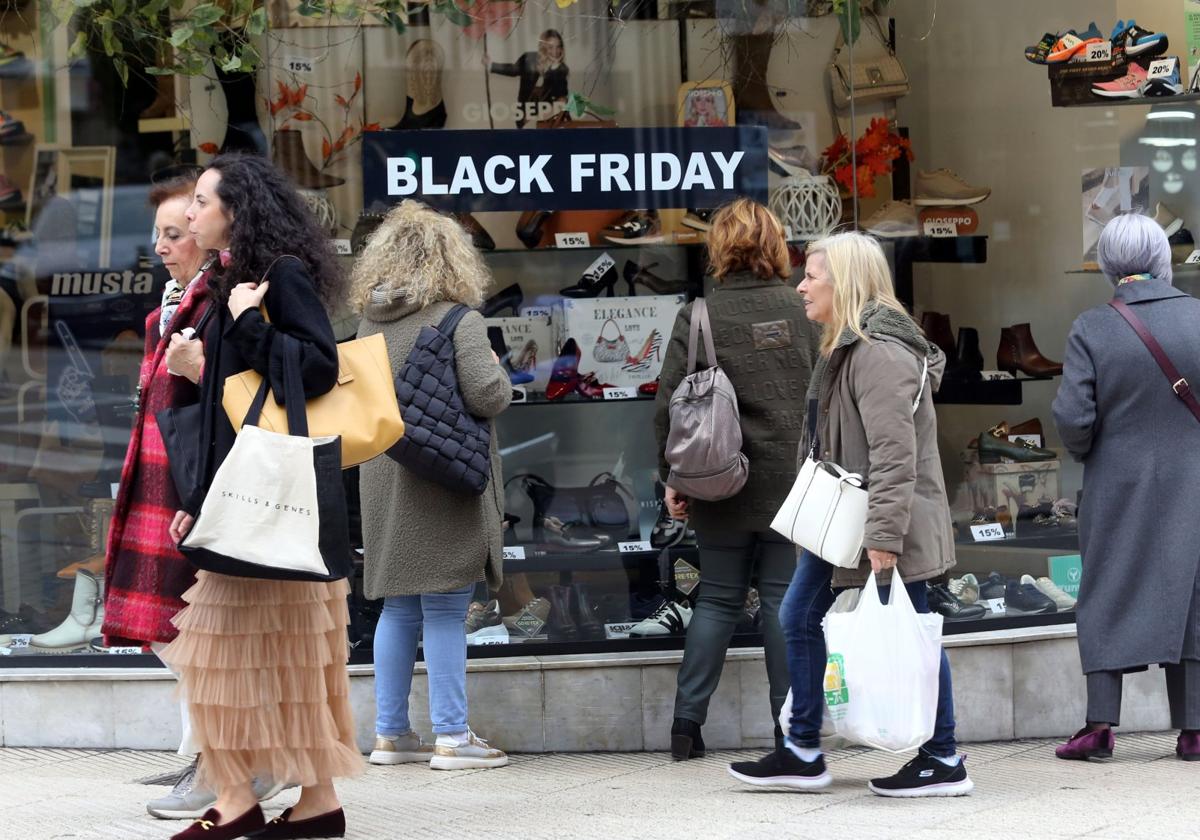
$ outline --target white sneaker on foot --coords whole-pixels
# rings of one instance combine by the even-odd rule
[[[392,738],[377,734],[374,748],[369,757],[369,763],[379,765],[394,765],[406,763],[426,763],[433,757],[434,751],[432,746],[424,743],[415,732],[410,731]]]
[[[457,735],[439,735],[433,749],[434,753],[430,763],[430,769],[443,770],[485,769],[508,765],[508,757],[503,751],[489,746],[486,741],[478,737],[469,729]]]

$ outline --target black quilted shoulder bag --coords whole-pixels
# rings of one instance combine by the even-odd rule
[[[405,427],[405,435],[385,454],[421,477],[463,494],[482,495],[490,478],[490,425],[470,415],[464,405],[457,377],[453,336],[456,327],[470,308],[460,304],[452,308],[437,326],[424,326],[395,380],[396,393]]]

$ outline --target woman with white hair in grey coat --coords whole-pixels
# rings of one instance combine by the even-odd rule
[[[1116,287],[1113,301],[1078,316],[1068,339],[1063,380],[1052,408],[1064,447],[1085,466],[1079,517],[1083,573],[1077,610],[1078,643],[1087,686],[1086,726],[1055,751],[1058,758],[1083,760],[1111,756],[1115,740],[1111,728],[1119,724],[1123,674],[1158,664],[1164,669],[1173,728],[1181,730],[1175,753],[1184,760],[1200,760],[1200,547],[1192,533],[1200,517],[1200,417],[1187,386],[1200,388],[1200,301],[1172,287],[1171,254],[1166,234],[1152,219],[1124,214],[1107,224],[1097,245],[1100,267]]]

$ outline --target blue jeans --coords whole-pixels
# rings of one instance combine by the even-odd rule
[[[459,733],[467,729],[466,656],[465,620],[475,585],[469,585],[453,592],[387,597],[374,636],[375,690],[377,707],[376,732],[382,736],[393,737],[410,731],[409,698],[419,639],[423,627],[423,648],[428,678],[429,711],[433,734]]]
[[[808,551],[802,551],[793,579],[784,597],[780,612],[780,618],[786,642],[793,701],[788,738],[796,747],[819,748],[824,706],[823,682],[827,657],[822,621],[842,589],[834,590],[831,585],[833,567]],[[943,649],[939,677],[939,695],[933,737],[920,748],[932,756],[951,757],[956,753],[954,709],[950,665]],[[925,581],[904,584],[917,613],[929,613]],[[880,586],[878,590],[881,601],[888,601],[890,586]]]

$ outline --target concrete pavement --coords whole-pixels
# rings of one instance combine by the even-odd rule
[[[347,812],[350,838],[480,838],[484,840],[658,840],[666,838],[923,838],[934,840],[997,840],[1001,838],[1088,838],[1092,840],[1200,837],[1200,763],[1183,763],[1174,757],[1175,733],[1119,735],[1114,759],[1103,763],[1066,763],[1053,758],[1054,741],[1034,740],[966,745],[967,767],[977,786],[974,795],[957,799],[885,800],[865,790],[866,779],[891,772],[906,758],[855,748],[829,755],[835,785],[821,795],[754,790],[741,786],[724,771],[728,761],[757,757],[755,752],[722,752],[679,764],[663,753],[514,755],[510,767],[490,771],[436,772],[424,766],[370,767],[363,777],[339,784]],[[171,753],[0,748],[0,836],[1,840],[167,838],[185,825],[154,820],[145,813],[144,802],[166,790],[134,780],[183,766],[183,760]],[[294,801],[297,792],[285,791],[268,808],[269,818]]]

